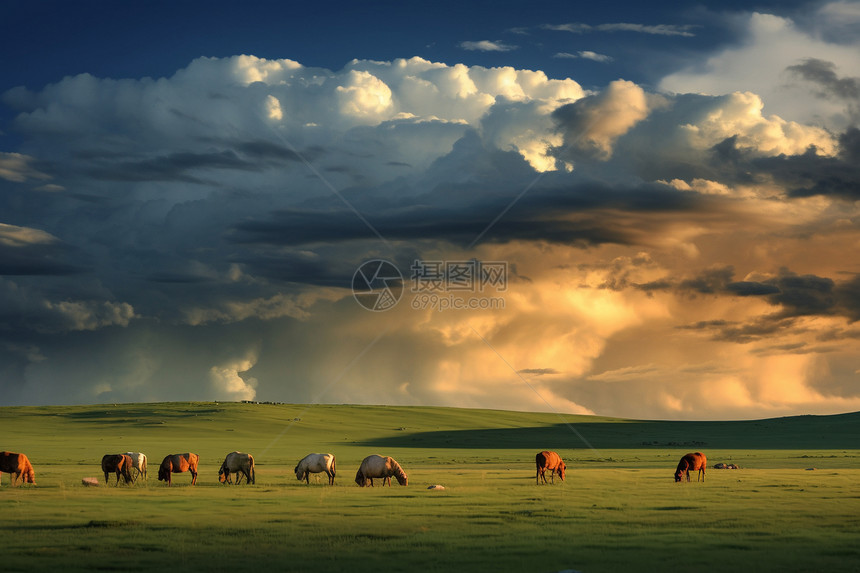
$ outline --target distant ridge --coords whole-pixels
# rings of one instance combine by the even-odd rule
[[[141,442],[187,441],[228,432],[234,447],[270,448],[288,438],[275,438],[289,429],[288,439],[381,448],[415,448],[532,449],[538,444],[553,444],[560,448],[587,449],[580,436],[596,449],[656,448],[663,449],[808,449],[855,450],[860,448],[860,412],[829,415],[803,415],[743,421],[670,421],[626,419],[594,416],[440,407],[364,405],[320,405],[220,402],[173,402],[63,406],[0,406],[0,422],[4,422],[4,444],[27,443],[34,434],[62,436],[119,436],[125,445],[131,437]]]

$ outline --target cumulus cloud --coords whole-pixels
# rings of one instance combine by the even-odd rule
[[[785,120],[778,116],[763,116],[764,103],[758,95],[748,92],[737,92],[714,100],[713,110],[705,112],[698,122],[684,126],[689,136],[690,143],[699,148],[711,147],[728,138],[733,138],[737,146],[751,148],[765,155],[800,155],[812,146],[825,154],[833,154],[836,148],[836,143],[831,133],[822,128]]]
[[[740,32],[745,37],[739,45],[729,47],[711,57],[703,64],[670,74],[659,83],[661,89],[678,93],[692,92],[716,95],[748,91],[756,94],[764,100],[770,113],[805,123],[816,123],[838,131],[845,129],[851,123],[851,112],[846,110],[844,102],[824,99],[806,89],[811,61],[828,62],[829,70],[822,70],[819,64],[816,77],[822,80],[821,71],[828,72],[838,69],[849,78],[860,76],[860,61],[856,56],[859,45],[856,35],[833,42],[817,30],[822,26],[832,29],[826,22],[832,21],[834,10],[839,11],[839,3],[826,3],[808,17],[802,27],[788,18],[762,13],[752,13],[743,20]],[[798,78],[798,72],[802,77],[805,69],[807,77]]]
[[[219,400],[253,400],[256,395],[255,387],[257,383],[256,379],[251,377],[245,378],[240,375],[251,369],[256,359],[247,358],[226,364],[214,366],[209,370],[209,377],[214,388],[214,397]]]
[[[355,117],[360,121],[366,121],[372,124],[378,124],[382,118],[388,119],[391,115],[390,111],[393,106],[391,89],[378,78],[365,71],[350,70],[345,85],[338,86],[336,90],[340,104],[340,110],[343,115]]]
[[[612,154],[613,143],[639,122],[646,118],[649,112],[649,102],[643,89],[631,82],[619,80],[610,84],[604,92],[558,109],[553,113],[565,132],[565,146],[570,149],[592,154],[601,159],[608,159]]]

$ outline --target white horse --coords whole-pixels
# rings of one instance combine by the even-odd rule
[[[358,485],[363,487],[369,484],[373,488],[373,478],[383,478],[383,487],[387,481],[390,487],[391,483],[391,476],[395,477],[400,485],[407,486],[407,475],[399,464],[393,458],[386,456],[385,457],[373,454],[367,457],[363,460],[357,473],[355,480]]]
[[[223,483],[227,482],[232,483],[231,472],[236,474],[236,485],[239,484],[243,475],[246,479],[246,483],[251,484],[255,484],[255,465],[253,455],[235,451],[227,455],[219,470],[219,481]]]
[[[335,455],[328,453],[325,454],[313,453],[304,457],[297,465],[294,470],[298,480],[305,480],[309,485],[309,474],[325,472],[328,477],[329,485],[333,485],[336,473],[336,464]]]
[[[138,452],[127,452],[123,454],[132,458],[132,469],[136,470],[134,477],[134,481],[142,475],[146,481],[147,478],[147,458],[145,454]]]

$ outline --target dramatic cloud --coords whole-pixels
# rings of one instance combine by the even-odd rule
[[[860,283],[857,191],[860,139],[856,127],[816,124],[790,106],[777,115],[763,95],[745,88],[702,93],[659,93],[623,78],[589,92],[572,79],[552,79],[540,71],[444,64],[419,58],[379,61],[353,60],[340,70],[307,67],[294,61],[240,56],[196,59],[170,77],[114,80],[85,74],[68,77],[36,91],[16,87],[1,98],[17,114],[12,126],[22,143],[0,157],[0,389],[10,403],[196,399],[363,402],[533,409],[643,417],[746,417],[859,408]],[[828,52],[781,59],[775,71],[847,110],[857,74],[825,40],[806,38]],[[385,313],[367,310],[352,296],[352,278],[360,264],[371,259],[389,259],[403,274],[403,299]],[[616,25],[569,30],[691,35],[687,27]],[[754,14],[750,29],[794,38],[806,35],[783,20]],[[474,284],[492,264],[504,264],[505,283]],[[723,52],[712,61],[717,81],[739,52]],[[420,260],[439,272],[418,289]],[[696,74],[667,79],[676,88]]]

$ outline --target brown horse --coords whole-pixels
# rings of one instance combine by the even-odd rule
[[[674,476],[676,482],[682,481],[683,477],[686,476],[686,482],[692,481],[691,480],[689,471],[698,471],[697,478],[698,483],[700,476],[703,483],[705,480],[705,471],[707,464],[706,456],[700,452],[685,454],[681,459],[676,469]]]
[[[19,478],[22,484],[27,483],[35,484],[35,474],[32,466],[29,460],[25,454],[5,451],[0,452],[0,475],[4,472],[10,473],[10,484],[14,486],[18,485]]]
[[[537,472],[536,475],[536,483],[546,483],[545,474],[546,469],[551,471],[551,483],[554,483],[554,475],[558,474],[563,482],[565,478],[566,465],[558,454],[553,451],[543,451],[535,455],[535,459]]]
[[[118,486],[119,481],[121,474],[126,484],[132,483],[134,481],[131,474],[131,469],[133,466],[133,460],[129,455],[121,454],[109,454],[102,457],[101,468],[104,473],[106,486],[108,483],[110,473],[116,473],[116,481],[115,485]]]
[[[172,485],[172,481],[171,477],[172,473],[181,473],[186,471],[190,471],[192,475],[192,479],[191,484],[196,486],[197,472],[199,457],[196,453],[185,453],[181,454],[172,454],[165,457],[160,466],[158,474],[158,481],[168,481],[168,486]]]

